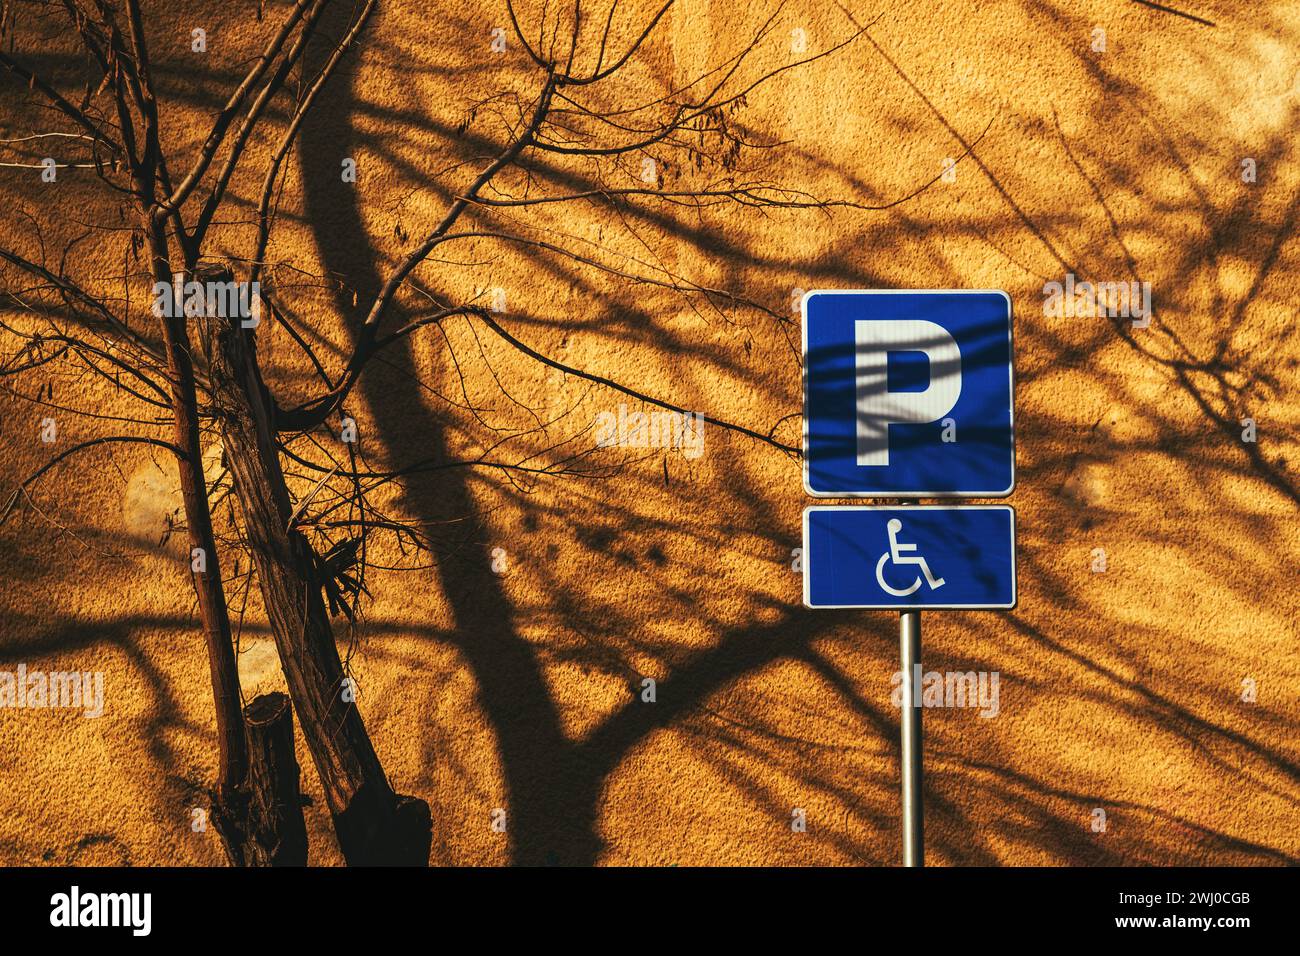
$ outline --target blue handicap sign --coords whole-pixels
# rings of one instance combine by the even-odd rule
[[[940,609],[1007,609],[1016,606],[1014,512],[1009,506],[812,506],[804,510],[803,544],[804,604],[811,608]]]
[[[1014,484],[1011,307],[1009,296],[1002,291],[857,291],[810,291],[803,298],[804,390],[804,486],[809,495],[824,497],[880,496],[903,497],[1002,497],[1011,494]]]

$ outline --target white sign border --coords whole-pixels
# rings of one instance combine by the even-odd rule
[[[1014,310],[1011,298],[1005,290],[987,289],[818,289],[805,292],[800,301],[803,369],[802,367],[802,482],[805,493],[810,497],[827,499],[844,498],[1006,498],[1014,492],[1016,480],[1015,388],[1014,379]],[[884,490],[827,492],[814,490],[809,483],[808,366],[808,335],[807,304],[810,298],[817,295],[881,295],[918,294],[995,294],[1003,296],[1007,303],[1009,321],[1008,325],[1010,409],[1011,449],[1011,483],[1005,490],[989,491],[888,491]]]
[[[802,599],[804,607],[811,610],[840,610],[859,609],[905,611],[960,610],[1013,610],[1018,604],[1018,587],[1016,545],[1016,519],[1014,506],[1008,505],[853,505],[841,506],[827,505],[812,505],[804,507],[802,515],[803,579]],[[1011,572],[1012,594],[1010,604],[862,604],[840,605],[811,604],[810,597],[812,568],[809,538],[808,516],[813,511],[902,511],[940,510],[953,511],[980,510],[1004,510],[1011,513]]]

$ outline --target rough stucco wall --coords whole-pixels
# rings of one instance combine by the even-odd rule
[[[999,672],[1001,713],[926,711],[929,859],[940,864],[1296,863],[1300,855],[1300,654],[1297,650],[1297,361],[1300,15],[1284,6],[1183,0],[1214,27],[1120,0],[1078,4],[940,0],[927,4],[788,3],[753,62],[757,71],[792,61],[790,31],[802,28],[815,54],[870,23],[870,34],[753,92],[734,117],[756,138],[788,144],[757,159],[761,175],[821,195],[881,206],[915,191],[958,157],[957,176],[884,211],[690,213],[653,205],[624,223],[584,206],[554,207],[529,220],[788,312],[796,288],[1005,288],[1016,306],[1020,605],[1012,614],[927,614],[926,669]],[[432,803],[435,863],[780,864],[895,863],[898,851],[894,617],[883,613],[805,612],[791,562],[804,500],[796,461],[740,435],[707,425],[705,453],[602,451],[627,466],[604,481],[544,481],[524,495],[494,471],[437,472],[377,497],[393,513],[427,518],[445,546],[434,567],[373,576],[364,636],[350,660],[365,718],[393,785]],[[66,533],[29,511],[0,528],[4,668],[103,670],[108,688],[105,717],[32,710],[0,711],[0,859],[7,863],[218,864],[216,834],[192,832],[190,809],[214,770],[212,703],[185,565],[174,545],[157,546],[172,480],[141,451],[93,452],[42,485],[35,499]],[[282,294],[337,361],[352,300],[430,223],[502,137],[488,118],[455,132],[467,105],[497,89],[536,90],[517,42],[501,57],[487,52],[490,27],[509,24],[499,4],[385,4],[370,26],[357,68],[335,81],[295,156],[272,250]],[[508,327],[539,352],[654,395],[797,442],[799,405],[798,326],[756,312],[695,309],[674,293],[616,282],[538,252],[480,242],[420,270],[426,286],[453,300],[496,285],[508,291]],[[402,349],[351,402],[372,466],[475,453],[495,438],[464,406],[504,429],[552,423],[516,447],[590,441],[593,416],[629,399],[536,364],[461,323]],[[200,142],[215,99],[268,24],[245,23],[224,4],[150,15],[157,70],[179,102],[165,117],[173,150]],[[771,7],[686,0],[606,96],[627,103],[735,55]],[[1104,321],[1044,317],[1042,285],[1065,276],[1152,283],[1153,324],[1123,337]],[[31,171],[0,170],[5,209],[81,208],[97,223],[114,217],[74,171],[43,187]],[[32,405],[0,393],[0,477],[6,490],[46,459]],[[253,587],[240,648],[246,694],[277,686],[281,678]],[[339,863],[313,768],[300,742],[313,863]],[[300,396],[311,383],[283,330],[270,326],[263,344],[279,388]],[[109,389],[51,374],[59,399],[114,415],[131,408]],[[123,239],[99,233],[77,247],[86,271],[120,275]],[[60,414],[61,443],[105,433],[106,422]],[[5,215],[3,241],[31,250],[32,235],[18,215]],[[245,255],[249,233],[229,226],[210,251]],[[210,52],[199,61],[185,51],[192,26],[209,29]],[[48,224],[50,246],[81,231],[74,215]],[[338,181],[344,156],[358,159],[358,184]],[[57,36],[31,56],[53,63],[63,48]],[[645,676],[659,681],[656,704],[636,698]],[[1258,444],[1241,442],[1241,418],[1257,420]],[[506,835],[488,826],[492,808],[508,810]],[[1258,182],[1241,182],[1242,158],[1257,159]],[[791,832],[794,807],[807,810],[807,833]],[[1094,26],[1106,28],[1107,52],[1090,49]],[[1240,700],[1243,678],[1258,681],[1258,700]],[[1089,829],[1096,807],[1109,815],[1106,833]],[[507,573],[490,569],[496,547],[507,551]],[[576,161],[548,174],[584,175]],[[669,171],[698,186],[704,173]],[[1099,546],[1109,568],[1090,571]]]

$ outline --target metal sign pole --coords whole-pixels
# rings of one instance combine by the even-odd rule
[[[921,655],[921,623],[919,610],[900,611],[900,655],[902,667],[901,748],[903,852],[903,867],[924,867],[922,710],[920,700],[916,699],[920,682],[916,677]]]

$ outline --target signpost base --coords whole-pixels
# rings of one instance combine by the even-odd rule
[[[921,623],[919,610],[900,611],[900,655],[902,668],[901,735],[902,822],[903,834],[903,867],[924,867],[922,708],[917,696],[920,692],[919,668],[921,655]]]

